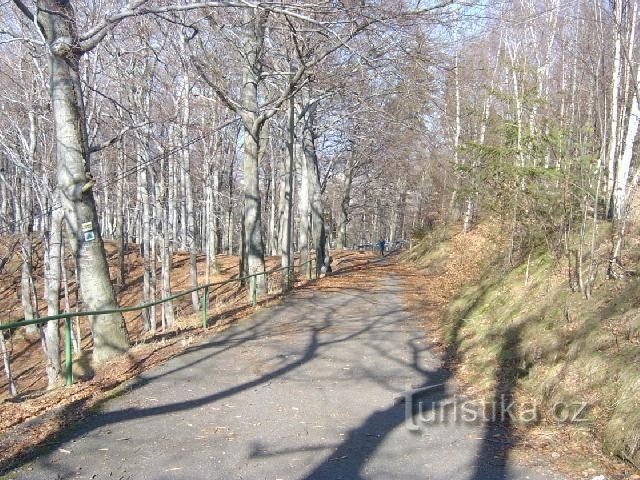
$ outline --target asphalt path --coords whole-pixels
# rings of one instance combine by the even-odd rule
[[[424,329],[402,303],[400,282],[391,275],[376,287],[335,291],[301,290],[288,295],[280,304],[260,311],[242,322],[144,374],[130,384],[125,393],[106,402],[100,410],[69,431],[51,451],[11,474],[9,478],[42,480],[65,479],[129,480],[198,479],[284,479],[301,480],[414,479],[471,480],[540,479],[561,478],[538,466],[522,465],[511,459],[509,439],[498,425],[461,421],[450,408],[456,392],[441,359],[430,350]],[[407,403],[406,391],[428,387]]]

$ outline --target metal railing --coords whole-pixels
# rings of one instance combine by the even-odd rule
[[[73,382],[72,359],[72,342],[71,319],[77,317],[86,317],[100,315],[144,310],[182,297],[197,291],[204,290],[201,303],[202,327],[206,329],[208,325],[208,315],[209,289],[236,282],[243,282],[250,279],[252,283],[251,290],[252,294],[251,303],[255,308],[258,299],[257,295],[258,277],[264,276],[268,291],[268,275],[285,270],[286,276],[282,293],[291,289],[293,276],[296,268],[300,269],[308,265],[307,274],[309,280],[313,279],[313,268],[314,258],[303,263],[277,268],[222,281],[208,283],[179,292],[168,297],[140,305],[93,311],[70,312],[34,319],[22,320],[4,324],[0,324],[0,332],[5,330],[14,329],[30,325],[45,323],[64,319],[65,341],[65,383],[70,386]]]

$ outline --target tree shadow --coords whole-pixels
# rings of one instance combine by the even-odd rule
[[[67,426],[84,417],[90,405],[90,399],[86,398],[72,403],[57,411],[54,419],[66,430],[57,430],[48,435],[34,448],[17,454],[4,460],[0,466],[0,475],[45,455],[62,443],[76,440],[92,431],[108,425],[113,425],[131,420],[149,418],[195,409],[228,398],[266,383],[293,371],[306,364],[316,357],[319,351],[337,343],[345,342],[358,337],[376,328],[380,319],[375,317],[360,328],[336,338],[320,339],[321,334],[334,326],[335,321],[340,318],[339,311],[351,300],[347,298],[325,311],[317,324],[310,326],[305,347],[296,353],[296,358],[290,361],[282,361],[273,369],[249,381],[242,382],[209,395],[174,403],[145,408],[133,407],[99,413],[87,417],[83,423],[67,430]],[[179,357],[190,359],[164,371],[156,370],[143,374],[126,384],[125,391],[131,392],[159,379],[208,361],[228,351],[253,341],[279,333],[271,318],[285,310],[296,311],[295,299],[291,299],[288,304],[278,305],[266,312],[256,321],[239,324],[203,343],[189,348]],[[91,411],[99,411],[111,399],[107,398],[90,407]],[[200,353],[191,359],[187,355]]]
[[[447,384],[454,378],[460,352],[460,332],[464,325],[466,315],[479,305],[496,284],[482,285],[476,297],[456,319],[451,328],[442,367],[430,370],[421,368],[418,359],[421,351],[414,345],[410,345],[413,360],[407,365],[414,371],[420,374],[422,381],[399,402],[386,409],[374,412],[357,427],[349,431],[343,441],[333,448],[331,454],[302,479],[306,480],[328,480],[338,478],[353,480],[364,480],[364,470],[366,465],[390,434],[404,423],[407,428],[417,431],[425,427],[420,423],[426,418],[436,418],[451,405],[452,397]],[[521,325],[516,325],[509,329],[500,350],[493,401],[499,408],[496,416],[490,416],[483,426],[482,439],[476,457],[470,480],[505,480],[510,478],[507,462],[509,452],[515,441],[513,426],[510,415],[502,415],[500,407],[511,403],[517,379],[520,373],[518,350],[520,341]],[[442,418],[446,422],[457,422],[457,418],[450,419]]]
[[[301,445],[265,453],[263,445],[257,442],[251,444],[250,459],[302,452],[331,451],[320,463],[301,478],[308,480],[327,480],[339,478],[357,480],[365,478],[365,467],[391,434],[404,424],[410,430],[419,420],[420,406],[427,403],[434,410],[450,402],[451,394],[447,386],[452,380],[459,354],[461,333],[466,315],[458,315],[451,329],[450,340],[442,365],[430,368],[424,366],[424,358],[431,350],[419,328],[407,337],[404,347],[410,357],[399,356],[376,340],[386,337],[388,330],[408,321],[407,312],[394,302],[378,302],[378,295],[372,295],[368,288],[347,290],[343,298],[323,308],[306,328],[301,344],[293,346],[292,355],[274,355],[268,370],[251,379],[238,382],[207,395],[150,407],[125,407],[92,415],[74,429],[53,433],[40,443],[40,448],[12,457],[0,467],[0,473],[21,466],[65,442],[74,441],[96,430],[132,420],[149,419],[200,408],[248,391],[289,374],[327,353],[331,346],[358,339],[358,348],[371,348],[377,357],[408,372],[417,380],[411,392],[402,392],[391,384],[392,378],[382,376],[372,369],[362,371],[362,377],[379,385],[389,392],[396,395],[396,399],[390,406],[373,411],[357,425],[346,432],[338,444]],[[252,320],[235,326],[210,340],[189,348],[181,360],[166,367],[143,374],[127,386],[127,391],[134,391],[161,378],[211,360],[232,349],[249,348],[249,342],[279,335],[291,324],[295,326],[301,309],[300,296],[292,297]],[[513,434],[512,424],[499,418],[484,425],[482,439],[470,480],[506,480],[509,476],[506,462]],[[495,399],[511,399],[518,372],[517,352],[520,340],[520,326],[514,326],[503,341],[496,377]],[[364,320],[336,333],[335,327],[341,322],[344,327],[343,310],[354,300],[371,305],[371,312],[363,316]],[[87,400],[82,400],[64,408],[58,418],[77,418],[74,414],[86,410]],[[318,309],[323,292],[302,292],[306,310]],[[487,284],[472,303],[467,312],[482,302],[484,295],[491,289]],[[61,478],[71,474],[70,467],[56,463],[56,474]],[[396,284],[384,287],[396,294],[398,289]],[[278,323],[271,321],[276,317],[287,319]]]
[[[514,426],[515,419],[511,415],[517,415],[517,411],[509,410],[510,406],[515,405],[514,392],[518,378],[522,373],[520,356],[518,352],[520,348],[522,324],[510,326],[506,332],[498,357],[498,367],[495,374],[494,394],[484,428],[476,465],[470,480],[505,480],[509,478],[508,463],[508,456],[511,449],[518,439]]]

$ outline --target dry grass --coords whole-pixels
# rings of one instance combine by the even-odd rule
[[[640,282],[612,283],[601,280],[590,301],[568,289],[565,271],[546,255],[533,256],[529,268],[529,282],[525,285],[526,264],[508,270],[498,261],[501,243],[498,236],[484,226],[469,235],[438,234],[426,240],[407,256],[407,260],[423,269],[421,282],[423,294],[415,291],[409,301],[422,306],[431,331],[441,341],[443,351],[456,352],[450,364],[455,365],[456,376],[472,394],[487,397],[494,395],[506,357],[516,379],[514,396],[521,401],[533,401],[542,406],[543,422],[527,428],[523,435],[516,435],[523,447],[531,447],[547,454],[561,455],[568,472],[607,472],[616,479],[633,474],[635,469],[609,455],[614,455],[640,466]],[[558,425],[551,413],[556,402],[584,402],[591,406],[590,415],[594,422],[587,425]],[[446,307],[441,311],[433,305]]]

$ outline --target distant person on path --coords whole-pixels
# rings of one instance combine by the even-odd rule
[[[378,243],[378,247],[382,256],[384,256],[385,247],[386,243],[384,239],[380,239],[380,240]]]

